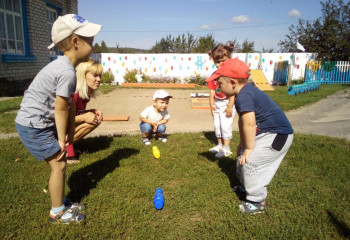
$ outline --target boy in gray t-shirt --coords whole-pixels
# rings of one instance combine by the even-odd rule
[[[82,62],[88,61],[93,48],[92,46],[94,37],[100,30],[102,26],[96,24],[90,23],[80,16],[72,14],[67,14],[57,19],[54,23],[52,29],[52,39],[53,43],[49,47],[57,46],[64,56],[59,56],[58,59],[50,63],[39,72],[24,94],[22,102],[15,121],[17,131],[23,143],[36,159],[40,161],[44,160],[50,165],[51,171],[49,183],[49,188],[52,207],[50,213],[50,222],[64,223],[79,222],[85,219],[85,214],[78,212],[85,208],[83,204],[73,203],[64,199],[66,156],[66,142],[73,143],[75,123],[75,105],[73,99],[76,86],[76,78],[75,67]]]

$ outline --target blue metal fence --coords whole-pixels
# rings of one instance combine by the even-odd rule
[[[350,62],[340,61],[308,61],[305,71],[305,83],[314,81],[318,81],[322,84],[339,84],[350,83]]]

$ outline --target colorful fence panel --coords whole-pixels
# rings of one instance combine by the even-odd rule
[[[321,84],[339,84],[350,83],[350,62],[340,61],[308,61],[306,65],[305,76],[305,83],[315,81],[320,81]]]
[[[276,85],[280,84],[285,85],[287,84],[288,78],[288,68],[289,62],[287,61],[280,61],[276,63],[273,80],[273,84]]]

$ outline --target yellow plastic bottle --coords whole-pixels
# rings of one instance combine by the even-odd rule
[[[153,155],[154,157],[158,159],[159,157],[160,159],[160,152],[158,148],[156,147],[158,146],[154,146],[152,147]]]

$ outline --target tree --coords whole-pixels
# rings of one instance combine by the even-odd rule
[[[95,43],[93,49],[93,53],[101,53],[100,47],[98,43]]]
[[[101,42],[100,51],[102,53],[108,53],[108,47],[107,47],[105,42],[103,41]]]
[[[262,53],[273,53],[274,52],[274,48],[270,48],[266,49],[263,47],[262,49]]]
[[[197,42],[197,47],[196,45],[195,52],[198,53],[207,53],[212,49],[213,49],[216,44],[217,44],[214,38],[211,34],[208,34],[208,35],[204,37],[205,36],[199,37],[199,38]]]
[[[246,38],[242,44],[242,48],[238,51],[240,52],[243,53],[249,53],[254,52],[254,41],[250,42],[249,42]]]
[[[312,52],[317,53],[317,58],[322,60],[346,61],[350,60],[350,2],[344,3],[343,0],[328,0],[324,2],[320,2],[321,6],[322,16],[313,21],[299,19],[297,26],[291,25],[289,28],[289,34],[285,36],[285,40],[278,42],[282,52],[293,52],[297,51],[296,43],[298,42],[303,45],[307,52]]]

